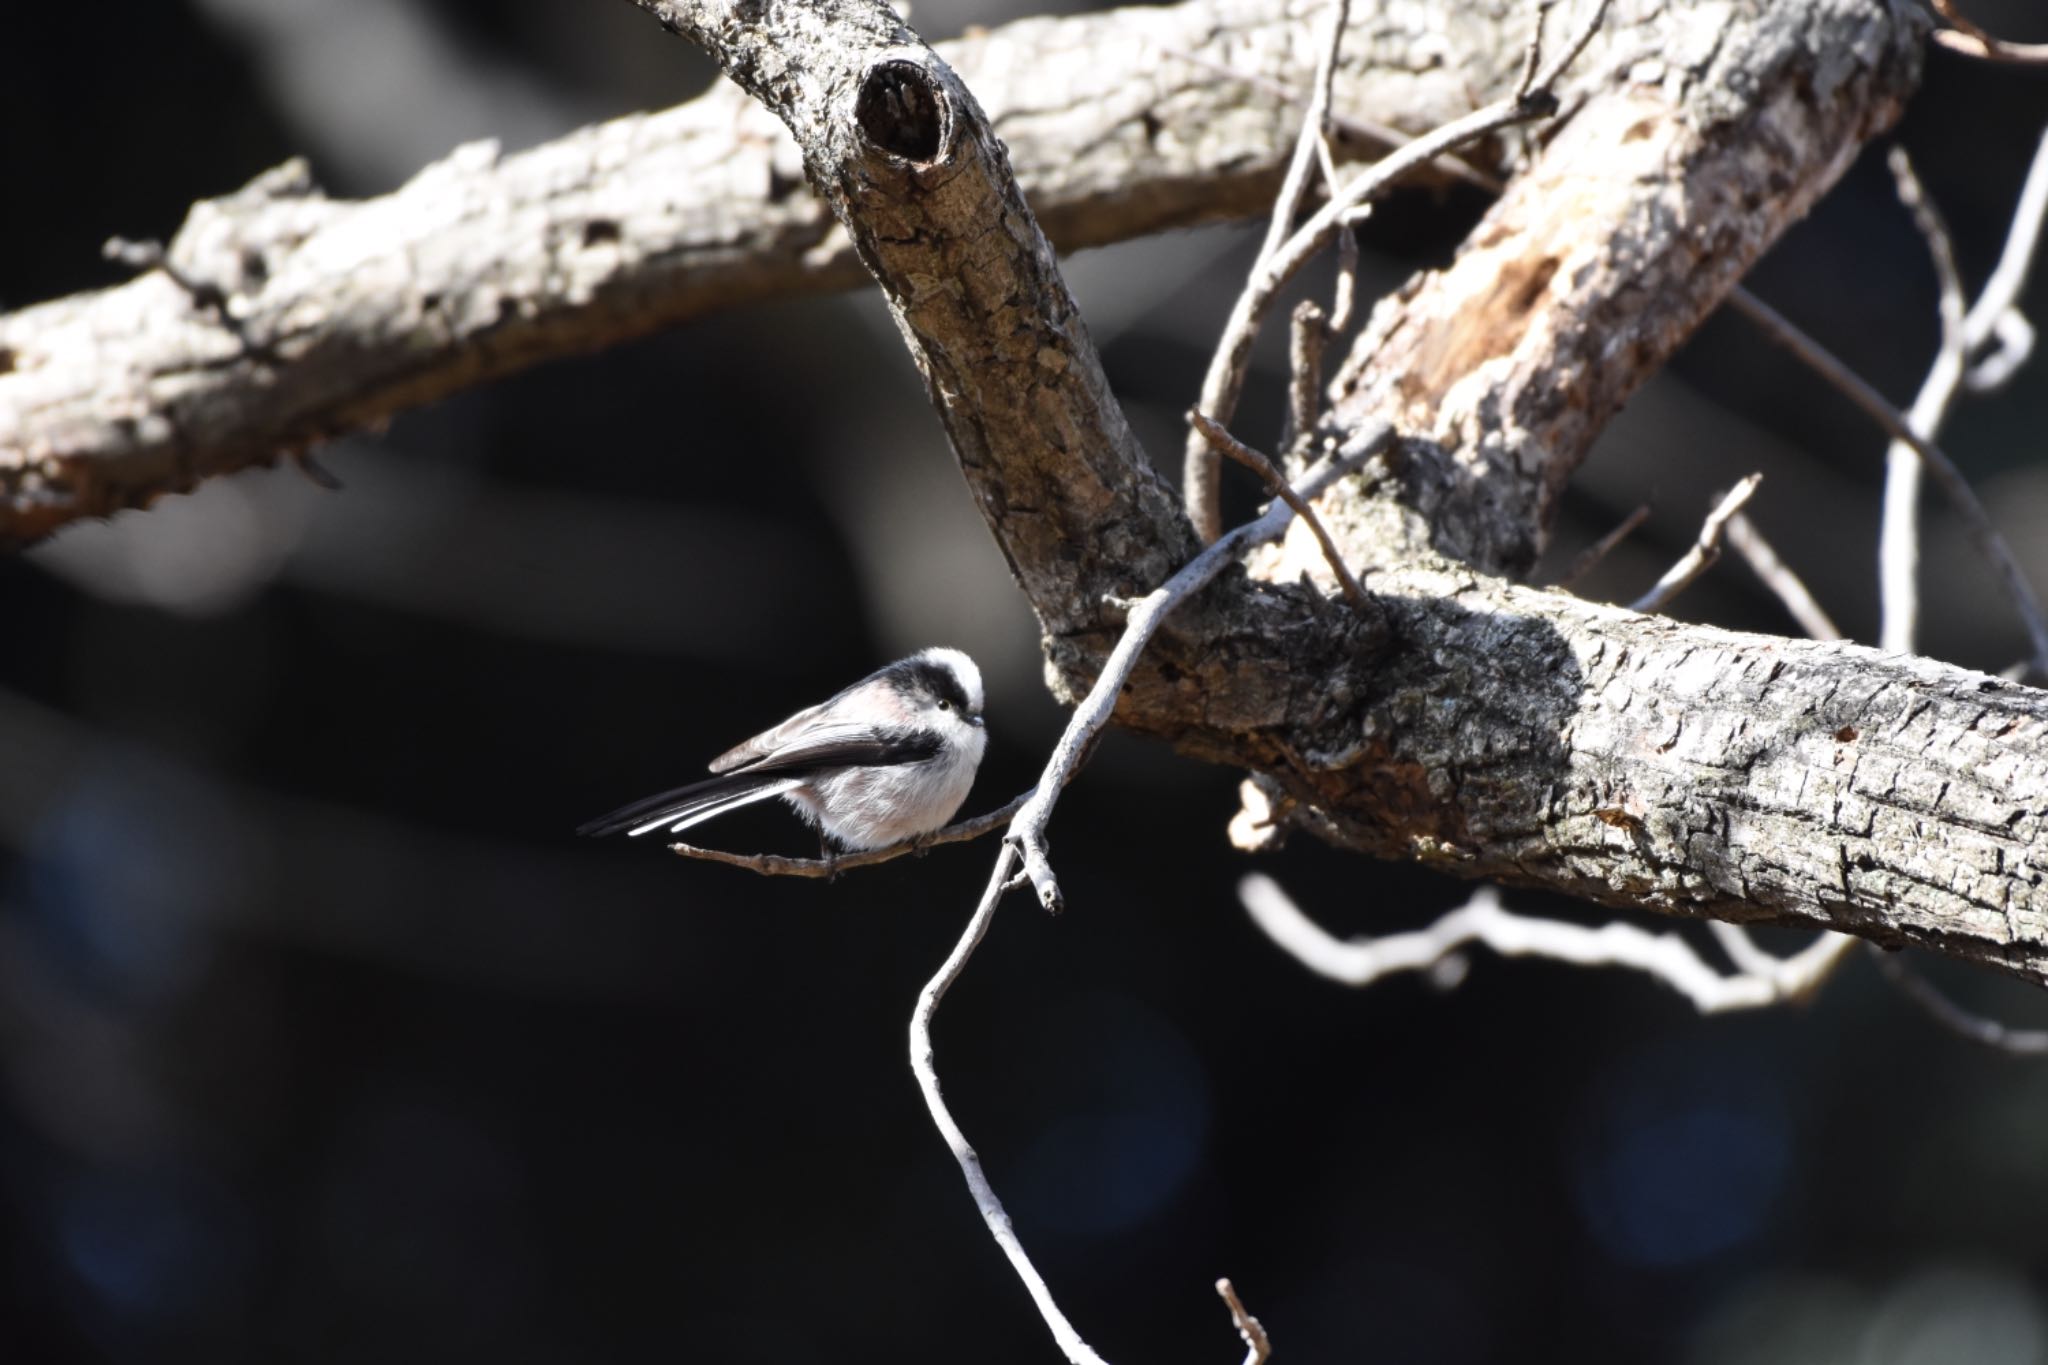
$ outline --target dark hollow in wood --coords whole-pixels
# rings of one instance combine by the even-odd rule
[[[865,74],[856,102],[855,115],[868,141],[905,160],[926,164],[937,159],[944,144],[945,123],[941,96],[930,74],[920,64],[893,58],[876,64]]]

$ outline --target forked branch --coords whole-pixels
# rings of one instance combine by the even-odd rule
[[[1541,22],[1532,41],[1528,71],[1514,95],[1490,104],[1400,146],[1331,195],[1327,202],[1280,246],[1262,252],[1229,318],[1206,374],[1197,408],[1226,427],[1235,415],[1254,342],[1279,292],[1373,201],[1415,169],[1510,126],[1554,114],[1558,106],[1551,87],[1589,43],[1605,17],[1609,0],[1591,0],[1585,19],[1561,51],[1546,64],[1538,64]],[[1220,531],[1219,455],[1198,432],[1189,434],[1184,451],[1184,494],[1189,518],[1204,541],[1213,540]]]

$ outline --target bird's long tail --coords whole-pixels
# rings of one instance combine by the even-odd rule
[[[579,826],[578,835],[603,836],[625,831],[631,838],[662,828],[672,835],[737,807],[778,796],[803,785],[803,777],[740,773],[717,777],[640,800]]]

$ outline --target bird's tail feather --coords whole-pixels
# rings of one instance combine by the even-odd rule
[[[679,788],[634,802],[578,827],[578,835],[597,837],[625,831],[631,838],[660,828],[674,834],[739,806],[785,794],[803,784],[804,778],[755,774],[731,774]]]

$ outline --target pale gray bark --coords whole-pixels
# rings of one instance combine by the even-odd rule
[[[1338,675],[1304,679],[1291,703],[1301,723],[1270,732],[1294,750],[1264,764],[1272,800],[1293,821],[1347,847],[1595,900],[1732,920],[1777,919],[1934,948],[2039,980],[2048,978],[2048,696],[2037,690],[1927,660],[1856,647],[1722,632],[1639,615],[1442,566],[1388,570],[1371,581],[1399,644]]]
[[[615,343],[696,314],[776,295],[852,286],[864,277],[845,235],[803,182],[799,155],[779,123],[727,85],[675,110],[613,121],[513,156],[486,142],[459,149],[390,195],[356,204],[322,198],[298,167],[279,168],[234,196],[198,203],[168,249],[179,274],[220,294],[233,325],[162,273],[0,316],[0,545],[26,543],[74,519],[129,507],[551,358]],[[1260,210],[1273,191],[1297,114],[1287,102],[1172,55],[1184,51],[1298,88],[1313,69],[1313,0],[1190,0],[1181,6],[1019,22],[942,48],[993,112],[1015,170],[1055,242],[1065,250]],[[1415,131],[1462,111],[1470,92],[1496,90],[1512,70],[1524,20],[1519,4],[1446,7],[1403,0],[1357,31],[1337,91],[1346,113]]]
[[[1261,775],[1284,819],[1352,848],[1622,904],[1728,918],[1801,922],[1932,947],[2039,980],[2048,972],[2048,900],[2040,876],[2048,801],[2048,704],[2041,693],[1928,661],[1690,627],[1511,585],[1476,568],[1514,568],[1540,544],[1556,491],[1615,405],[1662,362],[1771,238],[1817,196],[1911,91],[1925,23],[1905,0],[1658,4],[1623,5],[1576,80],[1575,110],[1452,265],[1383,304],[1342,376],[1326,430],[1340,440],[1383,409],[1431,439],[1325,500],[1324,512],[1378,603],[1363,613],[1299,580],[1327,577],[1313,544],[1291,542],[1209,590],[1173,619],[1135,674],[1118,720]],[[1073,696],[1087,683],[1120,628],[1115,600],[1158,584],[1192,552],[1188,524],[1123,427],[1081,323],[996,142],[963,84],[890,16],[862,3],[704,8],[646,3],[697,36],[796,132],[811,172],[888,294],[979,502],[1042,620],[1056,686]],[[520,331],[522,294],[494,292],[490,311],[529,348],[450,343],[396,388],[416,397],[447,383],[449,351],[472,378],[547,352],[546,327]],[[1458,30],[1371,60],[1427,74],[1457,51],[1483,52],[1489,90],[1514,66],[1513,30],[1477,11],[1458,8]],[[1105,146],[1133,129],[1160,156],[1180,138],[1143,89],[1126,112],[1111,95],[1056,105],[1068,131],[1089,119]],[[1264,192],[1284,154],[1290,116],[1270,112],[1253,150],[1189,173]],[[315,241],[329,215],[369,213],[286,194],[254,210],[283,224],[280,240]],[[125,288],[158,294],[129,320],[174,313],[176,285],[155,276]],[[609,216],[620,234],[572,232],[563,250],[624,249],[635,229]],[[206,472],[187,449],[163,443],[166,482]],[[616,278],[601,275],[577,316],[603,317]],[[1308,25],[1295,18],[1288,72],[1309,70]],[[1117,70],[1115,28],[1094,30],[1097,69]],[[1022,24],[983,45],[1079,31]],[[1179,186],[1128,174],[1135,202]],[[142,388],[130,425],[166,421]],[[1395,5],[1376,44],[1422,12]],[[104,318],[103,296],[53,306]],[[6,485],[18,510],[27,460]]]
[[[1832,180],[1862,138],[1895,113],[1915,73],[1916,17],[1845,2],[1807,6],[1796,24],[1769,6],[1670,10],[1668,22],[1713,24],[1709,39],[1664,48],[1701,53],[1698,70],[1664,58],[1647,90],[1643,52],[1607,47],[1604,62],[1631,107],[1621,126],[1580,129],[1579,119],[1613,112],[1596,97],[1551,142],[1528,177],[1569,200],[1533,235],[1509,230],[1536,211],[1511,194],[1456,265],[1404,293],[1420,300],[1491,249],[1492,307],[1403,317],[1439,389],[1516,392],[1516,375],[1608,367],[1579,381],[1598,402],[1559,385],[1537,453],[1489,464],[1443,429],[1448,458],[1424,448],[1328,508],[1349,551],[1372,570],[1379,611],[1361,614],[1294,583],[1322,566],[1297,544],[1192,604],[1146,657],[1118,713],[1125,724],[1264,773],[1288,819],[1343,845],[1620,904],[1731,918],[1790,920],[1931,945],[2038,979],[2048,964],[2048,906],[2035,871],[2048,769],[2040,693],[1926,661],[1706,630],[1516,587],[1440,557],[1431,546],[1461,532],[1471,544],[1535,544],[1542,532],[1545,498],[1613,404],[1661,361],[1780,226]],[[742,83],[789,121],[892,300],[982,506],[1042,618],[1062,687],[1078,691],[1119,629],[1108,604],[1188,553],[1187,530],[1099,396],[1091,351],[1018,210],[1006,204],[993,253],[962,251],[1002,173],[970,98],[903,31],[870,13],[863,42],[808,8],[809,32],[774,10],[739,28],[718,10],[646,1],[712,47]],[[879,72],[905,91],[914,127],[859,127]],[[1615,337],[1585,323],[1653,296],[1671,306]],[[990,436],[996,418],[1027,408],[1055,414],[1015,441]],[[879,175],[890,144],[909,157]],[[1383,321],[1360,354],[1387,346]],[[1024,364],[1050,344],[1058,363]]]
[[[1504,573],[1532,566],[1559,494],[1608,418],[1717,303],[1782,230],[1804,215],[1867,140],[1895,120],[1918,75],[1920,15],[1912,5],[1861,0],[1808,0],[1794,4],[1668,4],[1618,13],[1596,58],[1604,74],[1527,170],[1517,176],[1449,268],[1423,274],[1378,306],[1334,385],[1340,425],[1379,416],[1450,451],[1454,491],[1437,519],[1436,540],[1448,554]]]

